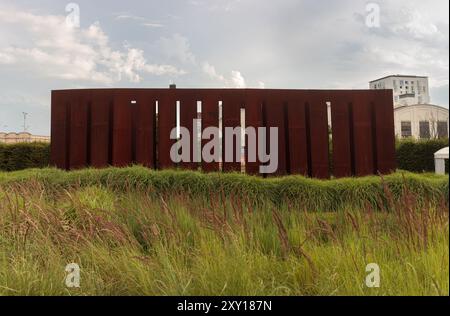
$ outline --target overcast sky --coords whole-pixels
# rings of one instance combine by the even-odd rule
[[[398,0],[380,1],[340,0],[224,0],[108,1],[104,0],[76,1],[80,9],[80,27],[76,27],[73,13],[67,13],[65,9],[69,1],[43,0],[0,0],[0,131],[22,131],[22,112],[29,112],[28,125],[31,133],[48,135],[50,122],[50,93],[51,89],[94,87],[166,87],[173,82],[179,87],[238,87],[283,88],[368,88],[368,81],[391,74],[429,75],[432,103],[448,107],[449,87],[449,0]],[[367,22],[367,15],[376,11],[366,11],[368,3],[376,3],[380,10],[379,28]]]

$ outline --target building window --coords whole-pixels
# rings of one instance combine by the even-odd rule
[[[412,136],[411,127],[411,122],[409,121],[402,121],[401,124],[401,135],[403,138],[410,137]]]
[[[400,84],[401,86],[405,83],[404,82],[403,80],[400,80]]]
[[[438,138],[447,138],[448,136],[448,126],[447,122],[443,121],[438,121],[437,124],[437,130]]]
[[[430,137],[430,126],[429,121],[420,121],[419,124],[419,137],[423,139],[429,139]]]

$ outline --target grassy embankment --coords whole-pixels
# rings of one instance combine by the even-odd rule
[[[133,295],[429,295],[449,295],[449,278],[448,177],[399,173],[383,177],[371,177],[322,181],[296,177],[265,179],[236,174],[205,174],[180,171],[152,171],[138,167],[120,169],[84,170],[68,173],[52,169],[34,170],[0,174],[0,295]],[[65,288],[65,266],[73,261],[81,266],[81,287],[77,289]],[[366,268],[367,263],[377,263],[382,271],[380,288],[365,287]]]

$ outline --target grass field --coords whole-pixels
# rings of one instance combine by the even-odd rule
[[[262,179],[236,174],[225,175],[175,171],[157,172],[138,167],[120,169],[86,170],[69,173],[50,169],[0,173],[0,295],[449,295],[449,248],[448,177],[399,173],[388,176],[323,181],[294,177]],[[80,288],[68,288],[65,284],[65,266],[70,263],[78,263],[81,269]],[[376,263],[380,268],[380,288],[370,288],[365,285],[368,263]]]

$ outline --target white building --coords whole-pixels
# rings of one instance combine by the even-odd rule
[[[436,138],[447,138],[449,134],[449,110],[440,106],[429,104],[417,104],[413,105],[398,106],[394,108],[395,135],[399,138],[411,137],[419,139]]]
[[[424,104],[430,104],[430,98],[428,81],[428,77],[422,76],[393,75],[392,75],[371,81],[369,84],[370,89],[393,89],[394,107],[407,105]]]
[[[27,132],[13,133],[15,132],[9,133],[0,132],[0,143],[12,144],[17,143],[21,143],[42,142],[50,142],[50,138],[49,136],[45,136],[33,135]]]

